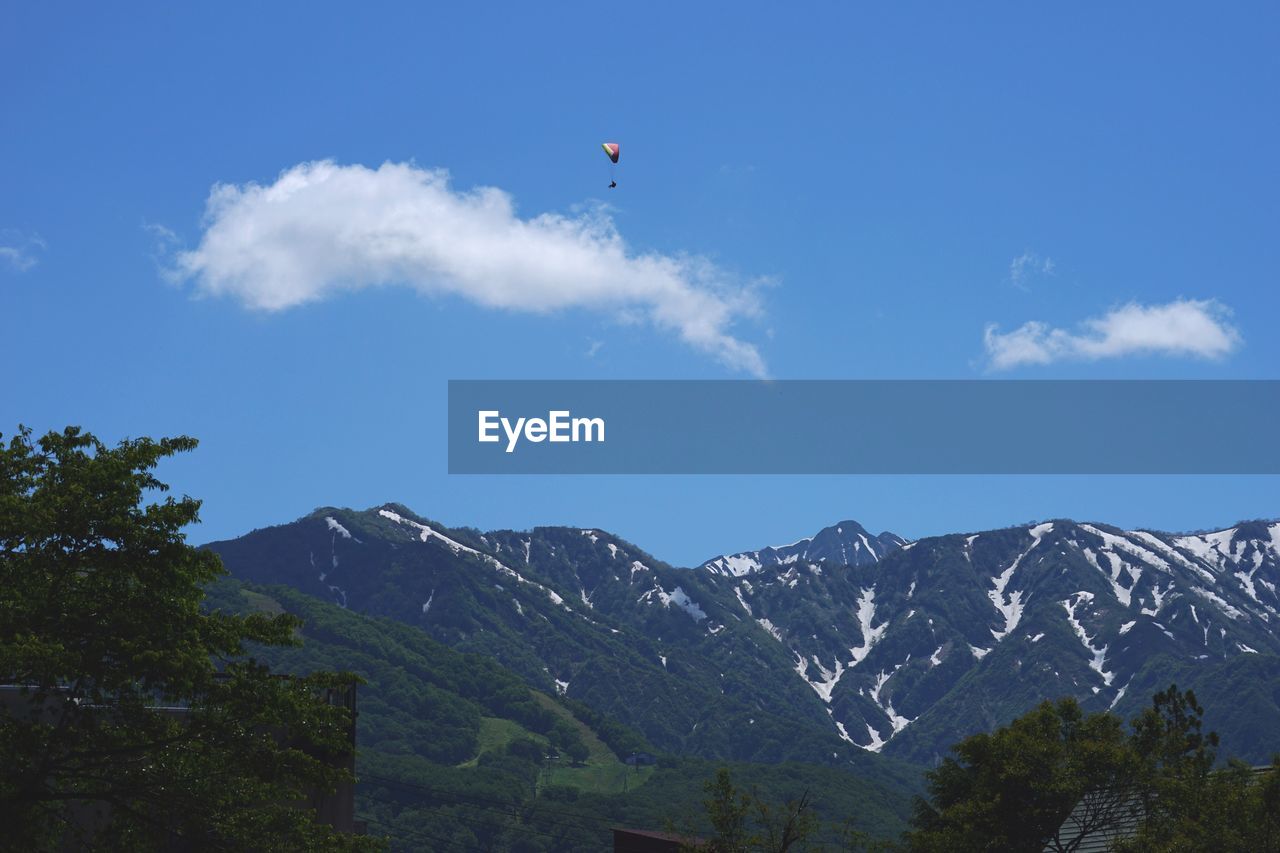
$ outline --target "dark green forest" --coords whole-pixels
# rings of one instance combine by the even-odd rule
[[[539,693],[487,656],[457,652],[396,621],[359,615],[284,587],[253,587],[225,578],[210,586],[206,607],[233,612],[288,612],[302,618],[299,647],[255,649],[274,670],[304,673],[342,667],[361,676],[356,800],[371,834],[386,834],[406,850],[427,839],[465,849],[598,850],[608,843],[612,825],[706,833],[710,825],[702,805],[703,787],[722,764],[710,760],[658,754],[656,766],[630,767],[622,762],[635,751],[655,753],[640,735],[575,701]],[[846,824],[870,837],[891,840],[906,828],[919,773],[905,765],[891,778],[866,779],[838,768],[792,763],[777,765],[730,763],[735,781],[764,801],[781,803],[810,791],[815,811],[828,826],[824,838],[833,844]],[[549,749],[561,757],[549,763]],[[575,750],[587,760],[575,762]]]

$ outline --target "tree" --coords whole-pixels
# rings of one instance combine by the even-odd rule
[[[1190,690],[1182,693],[1172,684],[1125,730],[1120,718],[1104,712],[1085,717],[1073,699],[1045,704],[995,732],[971,736],[952,749],[957,754],[926,775],[929,798],[917,800],[912,831],[905,836],[909,849],[917,851],[1017,850],[1072,852],[1087,843],[1105,842],[1109,849],[1150,853],[1187,850],[1280,851],[1280,756],[1265,773],[1238,763],[1215,771],[1218,736],[1202,731],[1203,710]]]
[[[922,851],[1010,850],[1040,851],[1055,844],[1058,829],[1087,791],[1126,789],[1139,770],[1119,718],[1103,713],[1086,716],[1073,698],[1045,703],[997,731],[970,736],[952,749],[957,754],[926,774],[928,798],[917,799],[912,831],[906,836],[909,849]],[[1089,823],[1103,822],[1122,802],[1111,797],[1096,803]]]
[[[576,739],[569,744],[566,748],[566,752],[573,764],[579,766],[585,764],[590,755],[590,750],[580,739]]]
[[[1175,684],[1154,696],[1152,705],[1133,721],[1133,747],[1148,759],[1140,792],[1143,819],[1135,836],[1116,846],[1121,851],[1239,850],[1254,853],[1280,850],[1280,755],[1274,759],[1271,767],[1258,771],[1240,762],[1230,762],[1227,768],[1214,770],[1218,741],[1216,733],[1202,734],[1203,709],[1190,689],[1181,694]]]
[[[194,438],[126,440],[111,448],[73,426],[34,441],[25,427],[0,448],[0,683],[20,686],[0,714],[0,812],[6,815],[6,843],[41,850],[71,841],[101,849],[153,849],[168,845],[225,849],[362,849],[373,842],[336,834],[301,804],[349,776],[336,761],[350,754],[348,711],[327,703],[321,692],[350,683],[351,676],[327,673],[292,679],[277,677],[246,654],[246,643],[289,645],[300,622],[290,615],[242,617],[202,610],[203,587],[224,572],[216,554],[187,545],[182,529],[198,520],[199,502],[188,497],[143,503],[168,489],[151,473],[160,460],[196,447]]]
[[[807,790],[799,799],[777,804],[770,803],[754,791],[749,792],[735,788],[728,769],[720,767],[715,778],[703,785],[708,797],[704,802],[705,812],[714,832],[713,838],[695,849],[707,853],[746,853],[753,850],[762,853],[787,853],[810,838],[819,826]]]
[[[750,794],[734,787],[728,768],[720,768],[714,780],[708,782],[703,786],[708,796],[703,806],[716,836],[706,848],[713,853],[737,853],[748,849],[747,844],[756,842],[748,833],[747,818],[752,808],[752,798]]]

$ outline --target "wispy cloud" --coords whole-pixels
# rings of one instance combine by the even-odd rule
[[[0,262],[20,272],[24,272],[38,264],[40,253],[48,247],[45,241],[37,234],[11,230],[2,230],[0,234]]]
[[[737,280],[707,260],[691,256],[630,251],[606,209],[598,208],[566,216],[549,213],[522,219],[509,195],[496,187],[461,192],[450,187],[447,172],[388,162],[377,169],[320,161],[290,167],[273,184],[215,185],[207,202],[203,235],[197,248],[176,254],[170,275],[193,283],[201,294],[230,296],[257,310],[278,311],[343,292],[381,285],[406,285],[428,295],[456,295],[490,308],[539,313],[582,307],[645,320],[736,370],[763,377],[767,368],[756,346],[735,336],[730,329],[738,319],[760,314],[754,283]]]
[[[1001,370],[1030,365],[1044,365],[1063,360],[1094,360],[1142,354],[1220,359],[1235,351],[1242,342],[1242,335],[1230,322],[1231,310],[1215,300],[1179,299],[1163,305],[1145,305],[1129,303],[1113,309],[1102,316],[1085,320],[1076,331],[1053,328],[1042,322],[1031,321],[1008,333],[1001,333],[995,324],[988,325],[984,332],[984,342],[990,369]]]
[[[1042,256],[1035,252],[1027,250],[1010,262],[1009,277],[1014,286],[1024,290],[1028,289],[1029,283],[1034,277],[1053,275],[1055,268],[1055,264],[1052,258]]]

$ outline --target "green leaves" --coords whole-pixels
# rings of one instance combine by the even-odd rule
[[[760,853],[783,853],[796,848],[816,833],[819,826],[807,791],[799,799],[778,803],[771,802],[757,792],[739,789],[734,786],[728,768],[720,767],[714,779],[703,786],[708,796],[703,802],[706,815],[713,829],[713,837],[697,849],[717,853],[747,853],[754,850]]]
[[[1083,839],[1116,841],[1122,850],[1277,850],[1280,843],[1280,774],[1260,776],[1242,763],[1216,772],[1217,735],[1202,732],[1203,709],[1192,692],[1171,686],[1155,695],[1151,704],[1126,730],[1120,718],[1106,712],[1085,716],[1072,698],[1045,704],[992,733],[972,736],[953,747],[955,755],[927,774],[928,798],[917,801],[914,829],[906,837],[911,851],[1007,850],[1011,851],[1074,850]],[[1117,837],[1115,827],[1128,827]]]
[[[151,473],[162,459],[197,446],[192,438],[126,440],[111,449],[74,426],[33,441],[25,428],[0,449],[0,683],[17,685],[0,716],[0,810],[13,819],[9,842],[40,849],[74,841],[102,849],[144,850],[172,843],[227,849],[340,849],[369,843],[338,835],[297,804],[350,778],[350,713],[325,697],[352,686],[351,676],[328,674],[299,679],[280,678],[245,655],[246,643],[289,644],[300,620],[289,615],[245,617],[201,611],[204,586],[224,572],[216,554],[187,546],[182,528],[198,520],[199,501],[186,497],[145,502],[168,488]]]

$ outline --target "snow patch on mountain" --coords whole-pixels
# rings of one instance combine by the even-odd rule
[[[1093,550],[1084,546],[1081,551],[1087,562],[1101,573],[1110,583],[1114,595],[1121,605],[1127,608],[1131,605],[1132,588],[1141,576],[1141,570],[1130,566],[1131,584],[1129,588],[1124,587],[1120,582],[1122,571],[1126,566],[1125,560],[1112,552],[1103,551],[1101,556],[1107,559],[1110,567],[1110,572],[1101,566]]]
[[[1157,584],[1153,584],[1151,591],[1151,595],[1154,601],[1154,607],[1150,608],[1141,608],[1141,614],[1154,617],[1158,615],[1164,604],[1164,599],[1173,587],[1173,583],[1171,581],[1167,588],[1162,591]]]
[[[783,637],[781,632],[768,618],[759,618],[755,621],[779,642],[783,642]]]
[[[887,532],[873,537],[853,521],[824,529],[814,536],[801,539],[787,545],[768,546],[763,549],[719,556],[703,563],[701,568],[712,574],[731,577],[742,577],[758,573],[772,566],[808,563],[823,560],[843,565],[868,565],[877,562],[890,552],[909,544],[902,538]]]
[[[1210,583],[1216,582],[1216,578],[1202,566],[1188,559],[1174,548],[1154,535],[1146,531],[1130,531],[1128,535],[1141,540],[1172,561],[1197,574]]]
[[[994,589],[988,591],[988,597],[999,612],[1004,616],[1005,622],[1004,629],[1000,631],[990,629],[996,641],[1000,641],[1016,627],[1022,616],[1025,604],[1022,599],[1022,591],[1012,591],[1007,598],[1004,593],[1005,589],[1019,565],[1041,541],[1044,536],[1053,530],[1053,523],[1047,523],[1031,528],[1029,532],[1033,539],[1032,544],[1024,551],[999,575],[992,578]]]
[[[1254,564],[1252,569],[1248,572],[1238,571],[1234,573],[1234,577],[1237,579],[1248,596],[1256,602],[1262,604],[1261,600],[1258,596],[1254,581],[1254,576],[1263,563],[1263,555],[1261,550],[1255,550],[1254,555]]]
[[[913,721],[902,716],[894,710],[891,699],[880,700],[882,690],[889,680],[901,668],[902,664],[898,664],[891,672],[886,673],[882,670],[877,674],[875,684],[869,694],[873,702],[884,712],[892,727],[892,731],[889,740]]]
[[[1229,619],[1236,620],[1242,618],[1243,614],[1236,608],[1231,605],[1215,593],[1202,587],[1197,586],[1193,586],[1192,589],[1197,594],[1216,605],[1218,609],[1226,615]]]
[[[1081,604],[1091,604],[1094,598],[1093,594],[1086,591],[1078,591],[1071,597],[1061,602],[1067,613],[1067,619],[1084,646],[1091,656],[1089,667],[1099,674],[1103,679],[1105,685],[1110,686],[1115,674],[1105,669],[1105,660],[1108,649],[1108,645],[1103,645],[1099,648],[1095,648],[1076,612]]]
[[[735,555],[726,555],[715,559],[706,564],[706,568],[713,573],[735,577],[739,577],[757,572],[762,568],[762,564],[750,554],[739,554]]]
[[[397,523],[417,529],[419,533],[419,541],[426,542],[433,537],[439,540],[456,554],[466,553],[477,557],[499,569],[515,574],[494,557],[462,544],[424,524],[405,518],[394,512],[384,509],[380,509],[378,514]]]
[[[1146,564],[1153,566],[1168,574],[1172,572],[1170,564],[1160,555],[1150,548],[1135,543],[1123,536],[1110,533],[1090,524],[1080,524],[1079,527],[1102,540],[1103,544],[1102,551],[1122,552],[1131,556]]]
[[[862,588],[858,604],[857,615],[862,637],[862,645],[856,648],[851,648],[852,661],[848,668],[853,668],[865,658],[875,644],[880,640],[888,626],[888,622],[884,622],[878,627],[872,627],[876,609],[875,600],[875,590],[874,585],[869,588]]]
[[[713,570],[719,569],[718,573],[735,577],[739,577],[757,572],[762,568],[762,564],[758,560],[747,554],[730,555],[719,558],[708,567]]]
[[[826,669],[815,654],[811,659],[812,664],[817,668],[820,678],[816,680],[810,680],[807,676],[807,672],[802,674],[806,681],[815,691],[824,702],[830,704],[833,690],[840,680],[845,671],[844,665],[837,659],[833,670]]]
[[[564,604],[563,598],[554,590],[540,583],[527,579],[492,556],[462,544],[427,525],[405,518],[397,513],[384,508],[378,510],[378,514],[401,525],[410,527],[418,531],[418,539],[425,543],[432,539],[438,540],[446,546],[455,554],[465,553],[478,558],[504,575],[512,578],[518,583],[535,587],[545,593],[554,604],[563,608],[567,612],[573,613],[571,608]],[[526,561],[529,553],[529,540],[526,540]]]
[[[706,612],[695,602],[688,595],[679,585],[672,592],[668,593],[655,581],[654,587],[640,596],[637,603],[651,602],[656,598],[665,608],[670,609],[673,604],[688,614],[696,623],[708,618]]]

